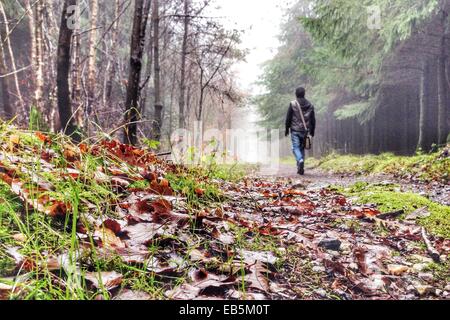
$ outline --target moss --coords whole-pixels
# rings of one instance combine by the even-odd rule
[[[450,181],[450,158],[441,156],[443,152],[438,152],[431,154],[420,154],[413,156],[397,156],[390,153],[386,153],[379,155],[367,155],[363,156],[351,155],[342,155],[332,154],[319,160],[309,160],[312,165],[323,170],[341,174],[347,174],[354,173],[362,175],[365,174],[382,173],[389,174],[400,177],[414,177],[422,181],[430,181],[435,180],[445,182]]]
[[[433,263],[429,264],[425,270],[425,271],[429,271],[432,272],[436,279],[441,281],[444,283],[450,283],[450,262],[446,262],[441,264]]]
[[[359,203],[369,203],[376,204],[379,210],[386,213],[402,210],[407,214],[411,213],[418,209],[426,207],[430,213],[430,216],[419,220],[419,224],[424,226],[430,233],[450,239],[450,207],[438,204],[422,196],[412,193],[405,193],[398,191],[399,187],[395,185],[372,185],[361,182],[347,188],[338,188],[338,190],[348,196],[356,197]]]
[[[131,189],[145,189],[149,187],[150,187],[150,182],[147,180],[139,180],[130,184],[128,188]]]

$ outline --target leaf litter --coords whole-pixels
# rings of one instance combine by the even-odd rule
[[[197,208],[190,205],[185,194],[175,192],[166,177],[169,173],[179,175],[187,172],[187,168],[162,161],[150,152],[113,141],[104,141],[92,146],[66,144],[58,154],[53,139],[41,133],[28,133],[35,135],[42,143],[42,150],[21,144],[21,137],[13,135],[0,148],[0,179],[20,198],[27,209],[55,219],[76,220],[79,245],[75,269],[86,281],[88,290],[107,290],[111,299],[151,299],[152,295],[132,287],[120,270],[100,270],[86,256],[94,255],[105,259],[116,258],[134,270],[144,271],[144,277],[159,282],[164,299],[334,299],[388,299],[449,298],[449,271],[442,277],[433,273],[433,260],[446,267],[450,248],[450,240],[431,236],[410,220],[403,222],[395,219],[396,215],[385,215],[372,206],[354,206],[351,200],[327,188],[307,189],[294,185],[287,179],[246,178],[236,183],[219,181],[224,201]],[[85,198],[79,203],[65,201],[55,195],[56,185],[48,179],[49,175],[68,184],[86,181],[108,187],[115,194],[114,201],[102,204],[114,214],[98,216],[98,205]],[[5,251],[15,262],[17,275],[37,268],[32,257],[20,252],[21,247],[10,247]],[[67,268],[67,249],[60,248],[56,255],[46,255],[47,262],[43,266],[55,273]],[[101,157],[102,165],[97,167],[94,174],[87,175],[84,162],[87,156]],[[0,297],[5,299],[18,291],[17,287],[1,282]],[[194,193],[199,197],[204,197],[204,190],[197,188]],[[134,187],[137,182],[145,182],[143,187]]]

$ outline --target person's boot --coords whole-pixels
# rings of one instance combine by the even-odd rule
[[[304,175],[304,163],[303,161],[301,162],[297,162],[297,169],[298,169],[297,173],[300,175]]]
[[[300,175],[304,175],[305,171],[304,170],[304,161],[300,162],[298,162],[298,166],[297,164],[298,170],[298,174]]]

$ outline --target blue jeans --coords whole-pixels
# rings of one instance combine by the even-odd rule
[[[304,142],[305,134],[300,132],[293,132],[295,131],[291,132],[292,148],[294,154],[298,164],[305,161],[305,155]]]

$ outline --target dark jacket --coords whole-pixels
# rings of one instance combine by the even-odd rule
[[[290,103],[287,115],[286,122],[286,136],[289,132],[289,130],[296,132],[306,133],[308,129],[312,137],[315,133],[316,123],[314,107],[307,99],[303,98],[298,98],[297,100],[301,106],[307,127],[307,130],[305,128],[301,117],[297,107],[294,105],[294,101]]]

